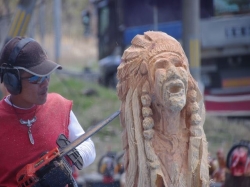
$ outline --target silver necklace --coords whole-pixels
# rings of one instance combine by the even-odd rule
[[[26,120],[21,119],[19,120],[19,117],[15,108],[11,100],[11,99],[10,97],[10,102],[15,113],[20,123],[23,125],[26,125],[28,128],[28,135],[30,142],[30,143],[34,145],[34,140],[31,130],[31,128],[33,124],[36,120],[37,119],[35,115],[36,114],[36,110],[35,109],[34,117],[30,120],[28,120],[30,119]]]

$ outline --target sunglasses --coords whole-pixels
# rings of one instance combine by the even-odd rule
[[[26,79],[28,79],[29,83],[34,84],[40,84],[44,82],[44,81],[48,79],[49,80],[50,79],[50,75],[45,76],[41,77],[34,75],[30,77],[22,77],[21,80]]]

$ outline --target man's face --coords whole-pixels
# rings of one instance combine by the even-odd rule
[[[187,70],[183,68],[183,66],[180,58],[176,55],[174,55],[170,53],[165,53],[158,55],[152,59],[154,61],[154,70],[155,72],[154,77],[156,96],[158,100],[159,103],[163,105],[166,109],[169,109],[174,112],[181,111],[185,105],[186,103],[186,97],[188,78]]]
[[[28,108],[34,105],[41,105],[45,103],[47,98],[48,87],[49,83],[49,79],[45,79],[42,83],[38,84],[34,84],[31,82],[30,82],[28,78],[33,76],[33,75],[27,72],[22,72],[20,76],[21,78],[22,89],[21,93],[13,97],[15,102],[14,104],[20,107],[27,108]]]

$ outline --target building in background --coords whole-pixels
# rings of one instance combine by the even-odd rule
[[[200,40],[201,54],[201,78],[205,88],[204,93],[205,105],[208,115],[223,116],[250,116],[250,2],[247,0],[238,1],[230,0],[208,0],[204,1],[200,0],[200,30],[201,36]],[[98,15],[98,47],[101,71],[103,72],[102,79],[111,79],[103,84],[106,86],[115,81],[116,75],[116,70],[113,66],[118,67],[119,63],[111,60],[116,56],[122,55],[121,52],[125,50],[135,35],[140,34],[149,30],[157,30],[165,32],[182,42],[182,27],[181,12],[182,0],[173,1],[169,0],[91,0],[95,5]],[[109,65],[112,65],[112,72],[110,70]],[[109,71],[109,75],[104,73]],[[120,54],[116,53],[120,50]]]

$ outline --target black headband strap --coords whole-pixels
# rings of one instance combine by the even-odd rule
[[[8,60],[8,64],[13,65],[15,62],[18,55],[23,47],[29,43],[29,42],[34,41],[33,39],[29,38],[24,38],[26,39],[21,39],[16,45],[12,51],[10,55]]]

